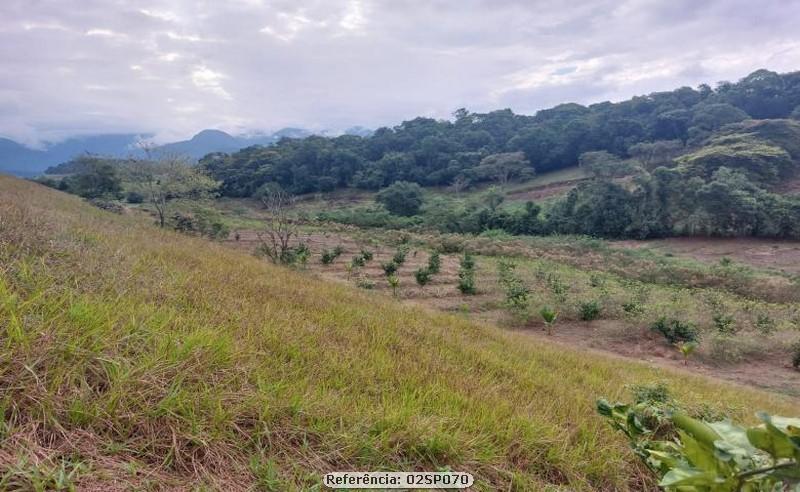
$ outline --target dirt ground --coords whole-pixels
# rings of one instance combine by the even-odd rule
[[[723,257],[757,268],[792,274],[800,274],[800,241],[790,241],[749,238],[671,238],[667,239],[638,241],[614,241],[609,244],[614,246],[635,249],[647,247],[677,255],[686,256],[708,263],[718,263]]]
[[[603,319],[590,322],[561,321],[552,335],[544,334],[542,323],[537,320],[523,323],[512,318],[503,307],[501,294],[496,287],[497,279],[495,269],[478,261],[476,280],[479,294],[470,296],[462,295],[456,288],[458,277],[459,255],[442,255],[441,270],[427,286],[419,287],[414,278],[414,272],[427,264],[429,252],[412,248],[398,271],[400,286],[396,297],[399,301],[451,313],[478,321],[491,323],[563,344],[680,370],[685,370],[746,385],[800,397],[800,373],[790,367],[774,354],[766,353],[756,360],[750,359],[744,363],[720,366],[700,359],[690,360],[686,366],[677,351],[645,327],[622,320]],[[306,267],[310,273],[329,280],[357,285],[389,296],[393,295],[380,264],[391,260],[396,248],[384,245],[376,246],[357,241],[342,233],[315,233],[303,236],[313,253]],[[681,241],[668,240],[666,247],[675,248],[683,247],[687,254],[702,254],[709,260],[724,256],[757,259],[761,250],[773,253],[772,243],[751,242],[749,246],[700,243],[683,245]],[[226,241],[226,245],[252,253],[259,244],[256,234],[251,231],[239,231],[239,241],[232,238]],[[374,259],[348,276],[345,266],[362,248],[366,248],[374,253]],[[341,246],[345,252],[330,265],[322,265],[319,259],[321,250]],[[784,244],[779,251],[787,250],[785,261],[793,254],[800,259],[800,251]],[[624,247],[635,247],[633,243]]]

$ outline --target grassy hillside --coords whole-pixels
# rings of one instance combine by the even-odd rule
[[[0,435],[0,488],[28,490],[35,485],[76,484],[77,488],[111,490],[209,487],[230,490],[282,490],[319,488],[319,477],[328,470],[437,469],[445,467],[475,473],[479,490],[600,490],[640,490],[649,482],[624,441],[593,413],[596,396],[625,397],[625,385],[663,379],[688,405],[706,405],[749,420],[757,408],[784,414],[796,413],[796,402],[695,377],[567,349],[450,316],[400,306],[381,295],[319,281],[207,242],[157,230],[135,218],[108,214],[68,196],[31,183],[0,176]]]

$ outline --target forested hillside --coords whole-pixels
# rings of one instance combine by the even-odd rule
[[[780,74],[761,69],[736,83],[722,82],[715,89],[705,84],[695,89],[687,87],[636,97],[619,103],[604,102],[588,106],[564,104],[528,116],[516,114],[507,109],[480,114],[461,109],[455,112],[453,121],[417,118],[392,128],[381,128],[368,138],[347,135],[335,138],[313,137],[300,140],[284,140],[273,147],[251,147],[230,155],[214,153],[203,158],[203,164],[214,177],[223,181],[222,193],[228,196],[250,196],[264,183],[275,182],[295,194],[329,190],[347,186],[377,190],[399,180],[415,182],[424,186],[443,186],[463,179],[472,183],[494,179],[498,159],[486,160],[491,154],[521,152],[523,159],[504,159],[505,164],[512,163],[511,178],[529,168],[539,173],[576,165],[581,154],[592,151],[606,151],[620,158],[646,156],[650,165],[662,164],[674,155],[703,144],[717,130],[725,125],[751,119],[800,118],[800,72]],[[637,145],[645,142],[655,143],[648,146]]]

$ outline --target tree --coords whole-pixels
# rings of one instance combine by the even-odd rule
[[[397,181],[379,192],[376,197],[376,201],[381,204],[391,213],[395,215],[406,216],[412,216],[418,214],[423,203],[423,193],[422,189],[418,184],[405,181]]]
[[[510,180],[515,179],[523,180],[532,178],[535,174],[533,169],[523,152],[510,152],[490,155],[481,160],[480,164],[471,171],[478,181],[494,180],[501,186],[505,186]]]
[[[141,193],[151,205],[155,208],[160,226],[165,226],[170,204],[176,200],[187,198],[206,198],[219,187],[219,183],[208,177],[196,167],[190,165],[185,158],[174,156],[167,156],[154,160],[149,159],[135,162],[130,166],[131,190]]]
[[[293,197],[279,187],[272,187],[262,194],[261,201],[267,213],[267,217],[265,221],[263,230],[258,232],[257,236],[261,244],[259,250],[269,258],[274,263],[281,263],[288,264],[293,262],[294,256],[290,245],[292,238],[298,235],[298,227],[289,216],[289,210],[293,201]]]
[[[122,191],[121,181],[117,168],[109,161],[101,158],[90,156],[83,156],[71,161],[76,164],[77,173],[65,178],[64,183],[66,190],[85,198],[118,197]]]

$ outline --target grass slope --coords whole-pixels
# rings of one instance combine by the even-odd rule
[[[755,409],[791,414],[792,401],[645,366],[568,350],[455,317],[400,306],[380,295],[322,282],[204,241],[158,230],[132,217],[111,215],[64,194],[12,178],[0,177],[0,436],[0,489],[23,489],[72,483],[82,490],[174,489],[283,490],[319,488],[320,475],[329,470],[398,470],[451,468],[475,473],[479,490],[614,490],[643,489],[648,483],[624,441],[593,413],[596,396],[621,397],[624,384],[665,379],[683,401],[693,404],[725,402],[736,418],[749,417]]]

